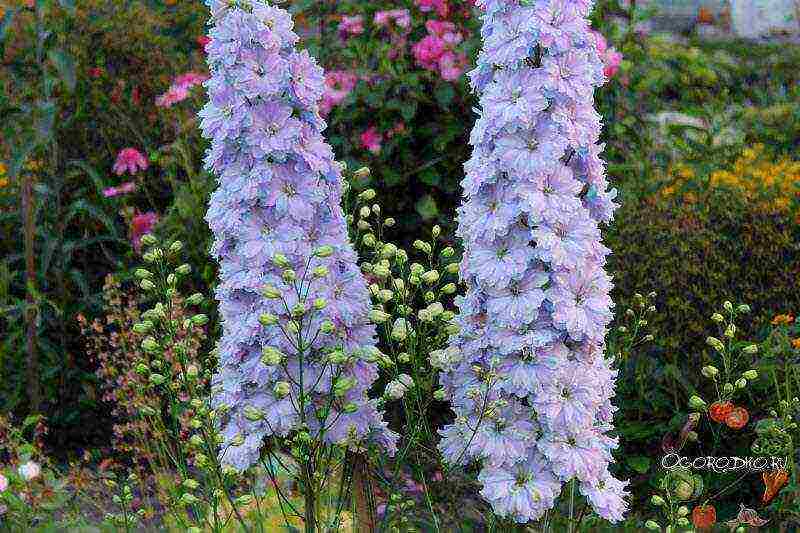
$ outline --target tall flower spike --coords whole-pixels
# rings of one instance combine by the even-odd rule
[[[366,393],[377,376],[374,326],[368,323],[370,304],[366,284],[358,268],[341,207],[341,168],[321,133],[326,126],[317,109],[324,91],[324,71],[306,51],[296,51],[297,38],[289,12],[259,0],[207,0],[212,15],[209,43],[206,48],[211,77],[205,84],[210,99],[200,114],[203,135],[211,141],[205,160],[206,169],[218,176],[219,187],[212,195],[206,219],[215,236],[211,252],[220,262],[220,283],[216,292],[223,323],[223,336],[218,346],[219,368],[213,380],[215,405],[224,406],[222,460],[244,470],[257,460],[264,436],[284,436],[302,426],[327,442],[359,446],[369,439],[392,451],[396,436],[388,430],[374,401],[369,400]],[[284,335],[279,326],[268,327],[274,317],[284,327],[304,316],[303,328],[309,340],[304,345]],[[334,353],[353,357],[330,356]]]
[[[552,507],[564,484],[574,479],[600,516],[618,522],[627,508],[625,485],[607,472],[617,442],[607,435],[612,423],[615,372],[604,355],[605,332],[612,317],[611,282],[603,267],[609,250],[602,245],[599,224],[612,220],[615,190],[608,190],[599,136],[602,120],[593,107],[593,90],[604,82],[603,68],[587,18],[594,0],[477,0],[482,11],[483,48],[469,79],[480,100],[479,116],[471,134],[472,156],[465,166],[464,203],[459,209],[459,236],[466,247],[461,272],[468,293],[458,301],[461,331],[450,340],[462,357],[446,368],[441,380],[452,399],[457,419],[443,430],[442,452],[449,463],[482,460],[481,492],[498,514],[521,523],[537,519]]]

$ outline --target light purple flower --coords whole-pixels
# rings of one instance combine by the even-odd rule
[[[200,115],[203,134],[211,142],[205,160],[206,168],[218,177],[219,188],[212,194],[206,218],[215,238],[210,250],[220,263],[220,282],[216,290],[224,333],[218,345],[219,366],[211,384],[215,405],[228,407],[222,423],[222,460],[242,470],[257,462],[263,439],[272,436],[286,436],[304,421],[312,435],[328,443],[359,447],[371,442],[392,454],[397,436],[388,430],[376,403],[366,395],[377,377],[374,327],[368,322],[370,303],[366,283],[356,263],[356,255],[349,241],[341,206],[341,168],[321,133],[326,126],[318,111],[324,88],[324,72],[306,51],[298,52],[291,17],[286,11],[257,0],[247,3],[207,0],[213,17],[207,54],[211,77],[206,84],[210,98]],[[262,326],[260,316],[271,314],[285,325],[291,317],[285,306],[308,305],[317,298],[326,298],[328,307],[309,315],[306,324],[312,333],[301,362],[296,343],[280,333],[280,329]],[[303,284],[302,299],[280,277],[286,266],[279,266],[276,257],[284,258]],[[352,384],[345,394],[331,401],[334,380],[347,378]],[[284,354],[281,364],[267,364],[261,355],[266,346]],[[338,349],[354,357],[343,364],[326,363],[327,354]],[[264,297],[265,287],[283,288],[283,301]],[[332,333],[312,334],[322,329],[323,320],[333,325]],[[314,255],[323,245],[331,248],[324,258]],[[323,265],[329,270],[313,275],[311,270]]]
[[[611,280],[604,269],[608,249],[602,245],[600,225],[612,219],[615,191],[609,190],[599,143],[601,119],[593,106],[593,91],[604,82],[603,67],[588,20],[593,0],[556,0],[525,2],[518,0],[476,0],[483,13],[483,49],[469,78],[480,100],[479,115],[470,137],[473,157],[465,164],[464,201],[458,212],[458,235],[465,245],[460,275],[468,291],[457,301],[460,331],[449,340],[460,355],[458,362],[444,365],[439,381],[450,396],[456,421],[443,429],[440,447],[447,462],[481,460],[481,494],[499,515],[522,523],[538,519],[553,506],[563,484],[575,479],[597,513],[611,521],[619,521],[627,508],[625,485],[608,474],[616,441],[606,434],[612,429],[615,370],[604,356],[605,333],[612,316]],[[517,435],[534,435],[522,442]],[[511,407],[513,416],[502,415]]]

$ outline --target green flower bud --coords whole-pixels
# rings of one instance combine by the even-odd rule
[[[336,350],[328,354],[328,361],[332,364],[338,365],[346,362],[348,358],[344,352],[340,350]]]
[[[458,274],[460,265],[459,263],[449,263],[445,268],[445,270],[450,274],[454,274],[452,275]]]
[[[354,177],[358,179],[364,179],[370,176],[372,171],[367,167],[361,167],[354,172]],[[373,189],[368,189],[359,194],[359,198],[368,201],[374,198],[376,193]]]
[[[148,366],[147,365],[143,363],[139,363],[135,368],[135,372],[140,375],[147,375],[150,371]]]
[[[271,285],[266,285],[262,290],[262,295],[269,299],[277,299],[281,298],[282,294],[280,290]]]
[[[651,497],[651,503],[656,506],[661,506],[665,504],[665,500],[659,495],[655,494]]]
[[[276,253],[273,257],[273,262],[278,268],[285,269],[291,269],[291,263],[285,255],[280,253]]]
[[[435,283],[439,280],[440,276],[437,270],[431,270],[424,273],[421,277],[424,282],[431,285]]]
[[[279,399],[283,398],[289,395],[291,390],[289,382],[282,381],[275,384],[273,391],[275,396]]]
[[[723,307],[726,311],[731,312],[733,311],[733,306],[731,302],[730,301],[726,301],[723,303]]]
[[[435,225],[432,229],[432,234],[434,238],[436,238],[440,236],[441,232],[441,228],[439,225]]]
[[[299,333],[300,329],[300,325],[297,321],[293,320],[290,320],[286,326],[287,331],[291,333],[295,334]]]
[[[264,413],[259,409],[253,406],[248,405],[244,407],[243,414],[246,419],[252,422],[256,422],[264,419]]]
[[[281,276],[282,280],[288,284],[289,283],[293,283],[297,278],[296,272],[295,271],[291,269],[287,269],[282,272]]]
[[[191,320],[192,324],[196,326],[201,326],[207,324],[209,320],[208,316],[204,314],[198,314],[193,316],[192,316],[190,320]]]
[[[145,334],[151,331],[154,326],[153,322],[147,320],[143,321],[145,322],[138,323],[133,325],[133,331],[138,334]]]
[[[737,312],[741,314],[749,314],[751,309],[750,309],[749,305],[745,304],[742,304],[737,307]]]
[[[142,279],[148,279],[153,277],[153,274],[149,271],[145,269],[141,268],[137,268],[134,273],[137,278]]]
[[[316,311],[320,311],[326,308],[328,303],[326,299],[321,297],[320,298],[316,298],[313,303],[313,307]]]
[[[449,246],[443,249],[440,253],[443,258],[449,258],[454,256],[455,252],[454,248]]]
[[[320,331],[324,334],[332,334],[335,329],[335,325],[331,322],[326,320],[322,323],[320,327]]]
[[[280,364],[284,357],[283,353],[273,347],[268,346],[263,348],[262,352],[261,361],[265,366],[274,366]]]
[[[143,350],[148,353],[152,353],[158,350],[159,346],[155,339],[152,337],[147,337],[142,341],[141,345]]]
[[[387,227],[393,227],[396,223],[395,219],[391,217],[385,219],[383,224]]]
[[[191,266],[188,264],[183,264],[176,268],[176,273],[180,275],[184,276],[188,275],[191,271]]]
[[[199,487],[199,483],[195,480],[191,479],[186,479],[182,484],[184,488],[188,489],[189,490],[195,490]]]
[[[735,382],[735,384],[736,388],[741,389],[746,388],[747,384],[747,380],[743,378],[740,379]]]
[[[156,286],[153,282],[148,279],[144,279],[140,282],[140,286],[143,290],[147,291],[151,291],[153,290],[157,287]]]
[[[327,245],[323,245],[316,249],[314,253],[315,256],[321,258],[325,258],[329,257],[333,254],[334,250],[333,246]]]
[[[717,323],[721,323],[724,321],[724,317],[719,313],[715,313],[711,316],[711,320]]]
[[[202,304],[204,299],[203,295],[200,293],[194,293],[186,299],[187,306],[188,305],[196,306]]]
[[[706,343],[717,351],[721,353],[722,352],[724,352],[725,348],[723,343],[718,339],[714,337],[709,337],[706,339]]]
[[[162,384],[166,381],[166,379],[163,375],[155,373],[154,373],[150,375],[149,380],[150,383],[155,386],[158,386]]]
[[[410,271],[412,275],[414,275],[421,276],[425,271],[424,266],[418,263],[412,263],[410,267]]]
[[[279,320],[277,316],[268,313],[264,313],[259,316],[259,323],[265,327],[272,326],[278,324]]]
[[[313,269],[312,274],[315,278],[321,278],[326,277],[329,273],[329,271],[327,267],[321,265]]]
[[[754,380],[758,378],[758,373],[755,369],[751,369],[743,373],[743,377],[748,380]]]
[[[387,321],[392,316],[382,310],[374,309],[369,312],[368,316],[373,323],[377,324],[381,324]]]
[[[371,227],[371,226],[366,220],[360,219],[357,224],[357,228],[361,231],[366,231],[372,228]]]
[[[362,237],[362,241],[365,246],[370,247],[370,248],[375,246],[377,242],[377,241],[375,237],[372,233],[367,233]]]
[[[380,252],[380,256],[385,259],[390,259],[395,256],[397,252],[397,247],[393,244],[389,243],[384,245]]]
[[[745,347],[741,350],[746,354],[751,355],[758,353],[758,346],[754,344]]]
[[[369,207],[365,206],[362,206],[359,211],[359,216],[362,218],[368,218],[372,213]]]
[[[423,252],[423,253],[430,254],[432,250],[432,246],[428,243],[418,239],[413,242],[412,246],[416,249]]]
[[[435,390],[433,394],[434,398],[438,401],[444,401],[446,397],[446,393],[444,389],[442,388],[438,388],[440,389]]]
[[[661,530],[661,526],[656,522],[652,520],[649,520],[645,522],[645,528],[652,531],[659,531]]]
[[[455,284],[455,283],[450,282],[452,283],[448,283],[441,288],[441,292],[448,295],[453,294],[456,292],[457,288]]]
[[[156,245],[158,241],[157,240],[152,234],[145,234],[145,235],[141,237],[140,242],[145,246],[152,246]]]
[[[710,366],[704,366],[701,370],[702,375],[707,378],[711,379],[715,378],[719,371],[716,367],[712,366],[708,365]]]
[[[685,506],[680,506],[677,511],[678,516],[683,517],[687,516],[689,513],[689,509]]]
[[[689,398],[689,406],[696,410],[705,410],[707,406],[706,402],[698,396],[694,395]]]
[[[727,394],[733,392],[734,388],[733,384],[729,383],[725,383],[723,387],[723,392]]]
[[[348,403],[344,408],[344,412],[348,414],[352,414],[358,411],[358,406],[354,403]]]
[[[299,318],[303,316],[306,312],[306,309],[304,305],[300,303],[298,303],[293,306],[292,305],[291,313],[294,318]]]
[[[383,265],[376,265],[373,269],[373,274],[380,279],[384,279],[388,277],[391,273],[390,269]]]
[[[246,507],[252,504],[254,500],[252,495],[248,494],[244,494],[236,498],[235,501],[236,505],[242,507]]]
[[[192,446],[198,447],[202,445],[203,443],[202,437],[199,436],[201,435],[195,434],[190,437],[189,441]]]

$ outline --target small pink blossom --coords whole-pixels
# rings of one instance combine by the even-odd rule
[[[196,38],[196,42],[199,47],[205,52],[206,47],[211,41],[210,37],[209,37],[205,35],[201,35]]]
[[[326,74],[325,81],[325,92],[320,107],[320,113],[325,116],[336,106],[340,104],[352,91],[355,87],[359,77],[355,73],[347,71],[331,71]]]
[[[9,482],[7,478],[2,474],[0,474],[0,493],[6,491],[9,485]]]
[[[399,27],[403,29],[408,29],[411,24],[411,17],[408,9],[393,9],[395,10],[379,11],[375,13],[374,22],[377,26],[384,26],[388,27],[392,21]]]
[[[113,171],[118,175],[121,175],[127,172],[134,176],[139,170],[146,170],[148,167],[148,160],[143,154],[134,148],[129,147],[121,150],[117,156],[116,162],[113,167]]]
[[[114,197],[120,195],[127,194],[135,191],[136,187],[135,182],[127,182],[115,187],[110,187],[103,190],[103,196],[107,198]]]
[[[366,149],[375,154],[379,153],[381,149],[382,137],[375,127],[372,126],[361,134],[360,138],[362,146]]]
[[[132,246],[138,254],[141,250],[141,238],[145,235],[151,232],[158,220],[158,215],[154,212],[147,212],[145,213],[137,213],[133,218],[131,222],[130,233],[130,238]]]
[[[167,108],[188,98],[192,88],[203,83],[208,77],[208,75],[194,72],[187,72],[177,77],[167,92],[156,98],[156,106]]]
[[[604,66],[604,75],[609,79],[613,77],[618,73],[623,57],[622,53],[621,53],[613,47],[609,47],[607,41],[604,36],[600,33],[592,30],[591,32],[595,39],[596,43],[596,47]]]
[[[342,19],[338,27],[338,33],[342,39],[346,39],[352,36],[362,34],[364,31],[363,16],[358,15],[356,16],[342,16]]]
[[[467,66],[467,56],[462,52],[456,52],[455,47],[463,41],[463,36],[452,22],[434,20],[430,20],[425,23],[429,34],[412,47],[412,52],[418,64],[424,69],[439,73],[445,81],[455,81],[461,76]]]
[[[449,8],[447,0],[416,0],[415,3],[422,12],[436,11],[438,16],[445,19],[449,13]]]
[[[89,76],[96,79],[99,78],[103,75],[104,71],[104,69],[100,67],[93,67],[88,70]]]

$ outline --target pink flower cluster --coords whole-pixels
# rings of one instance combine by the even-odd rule
[[[374,17],[374,23],[380,27],[389,27],[393,21],[399,28],[408,29],[411,24],[411,17],[408,9],[393,9],[395,10],[377,11]]]
[[[338,31],[339,35],[342,39],[346,39],[352,36],[364,33],[364,21],[363,16],[359,15],[354,16],[343,16],[338,27]]]
[[[145,155],[144,155],[136,149],[128,147],[123,149],[118,153],[117,158],[113,166],[113,170],[117,175],[121,175],[126,172],[132,175],[134,175],[141,170],[146,170],[148,167],[148,161]]]
[[[411,48],[417,63],[424,69],[439,73],[444,80],[453,81],[458,79],[464,71],[467,63],[466,53],[456,51],[456,46],[463,41],[463,36],[452,22],[446,21],[430,20],[425,23],[429,34]]]
[[[449,6],[446,0],[416,0],[415,3],[420,10],[420,11],[425,12],[435,11],[439,17],[446,18],[449,14]]]
[[[156,98],[156,106],[167,108],[172,106],[188,98],[190,91],[194,86],[201,85],[208,77],[208,75],[194,72],[188,72],[177,77],[167,92]]]
[[[355,87],[358,81],[358,75],[352,71],[331,71],[326,74],[325,79],[325,92],[320,107],[320,114],[324,116],[328,115],[332,109],[342,103]]]
[[[591,32],[596,40],[596,47],[604,66],[604,75],[609,79],[613,78],[618,73],[623,57],[622,53],[614,48],[609,46],[606,39],[601,33],[592,30]]]

